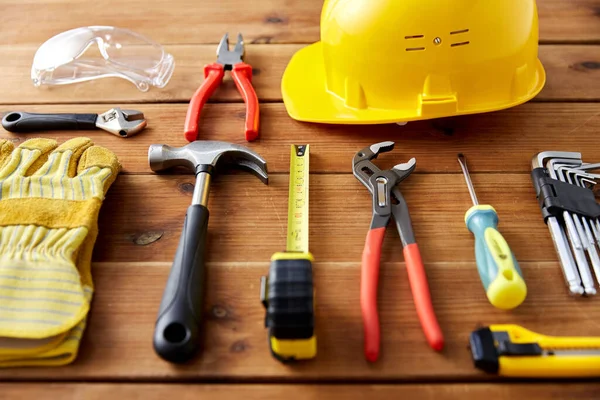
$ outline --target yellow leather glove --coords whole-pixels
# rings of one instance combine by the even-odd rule
[[[0,139],[0,366],[31,365],[62,365],[70,362],[75,358],[89,308],[93,290],[91,274],[91,257],[97,234],[97,219],[104,195],[118,174],[120,167],[116,156],[107,149],[96,146],[88,138],[75,138],[57,147],[56,141],[48,139],[33,139],[25,142],[15,149],[11,142]]]

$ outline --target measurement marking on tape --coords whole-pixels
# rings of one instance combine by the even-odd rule
[[[291,145],[290,178],[288,213],[287,251],[292,252],[308,252],[309,231],[308,228],[308,212],[309,160],[309,145]]]

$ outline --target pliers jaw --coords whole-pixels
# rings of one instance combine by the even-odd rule
[[[223,65],[225,70],[232,70],[233,66],[243,62],[243,58],[245,53],[244,44],[243,38],[241,33],[238,32],[237,41],[232,52],[229,49],[229,37],[227,32],[222,38],[217,48],[217,63]]]
[[[406,163],[402,163],[395,166],[390,171],[382,171],[371,161],[377,158],[379,154],[389,152],[394,149],[395,143],[390,141],[377,143],[367,147],[356,153],[353,159],[353,171],[354,175],[364,186],[368,188],[373,195],[376,195],[374,182],[379,175],[387,175],[389,182],[388,187],[390,191],[397,184],[401,182],[409,176],[416,169],[416,159],[412,158]]]
[[[404,199],[399,191],[395,186],[409,176],[416,169],[416,160],[413,158],[406,163],[402,163],[397,165],[391,169],[383,171],[373,164],[372,160],[377,158],[379,154],[392,151],[394,147],[394,142],[389,141],[375,144],[363,149],[356,154],[353,160],[353,171],[355,176],[363,185],[369,189],[373,199],[373,217],[371,227],[373,229],[387,226],[393,213],[400,229],[400,222],[405,216],[407,208]],[[404,241],[405,236],[401,229],[400,234]]]

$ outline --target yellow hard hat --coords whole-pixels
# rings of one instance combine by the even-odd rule
[[[540,92],[545,82],[545,72],[538,58],[538,18],[535,0],[325,0],[321,17],[321,41],[298,50],[284,72],[282,83],[283,100],[291,117],[298,120],[324,123],[367,124],[399,122],[494,111],[511,107],[528,101]]]

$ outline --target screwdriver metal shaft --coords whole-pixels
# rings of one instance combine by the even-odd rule
[[[469,172],[467,167],[466,160],[465,156],[461,153],[459,153],[458,156],[458,160],[462,170],[468,189],[472,200],[474,205],[478,205],[479,204],[475,191],[473,184],[471,180]]]

